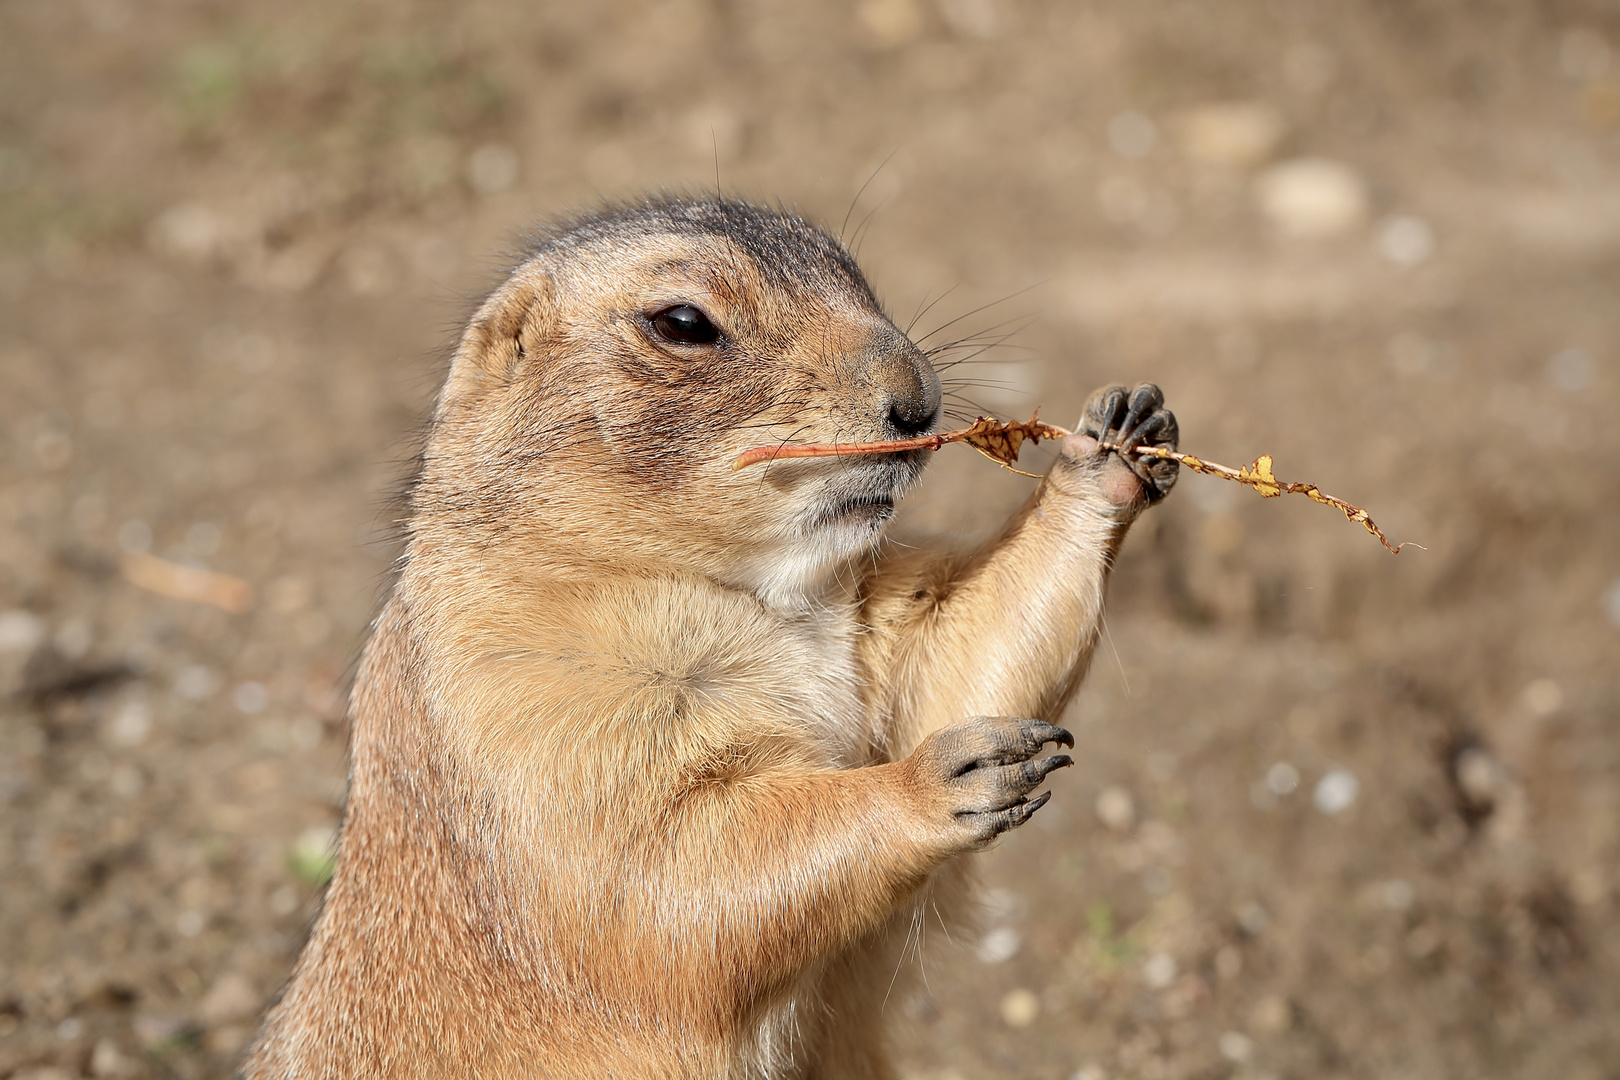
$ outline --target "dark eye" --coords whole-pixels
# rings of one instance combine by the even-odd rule
[[[666,340],[674,343],[694,345],[712,344],[719,339],[720,331],[702,311],[691,305],[681,304],[660,311],[653,315],[650,320],[657,333]]]

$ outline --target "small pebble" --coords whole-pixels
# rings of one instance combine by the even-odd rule
[[[1107,137],[1110,146],[1120,156],[1133,159],[1145,158],[1156,146],[1158,136],[1157,127],[1153,120],[1144,114],[1136,111],[1125,111],[1114,116],[1108,124]]]
[[[1021,946],[1021,934],[1013,927],[997,927],[986,933],[980,942],[976,951],[981,962],[992,964],[1001,963],[1015,956]]]
[[[0,653],[13,652],[30,652],[42,642],[47,634],[43,620],[26,610],[14,609],[0,613]]]
[[[1564,692],[1554,679],[1542,677],[1534,680],[1526,686],[1522,696],[1525,706],[1538,717],[1547,717],[1559,711],[1564,703]]]
[[[1359,782],[1353,773],[1341,768],[1332,770],[1323,776],[1316,785],[1313,797],[1314,804],[1321,812],[1331,815],[1336,815],[1348,809],[1357,799],[1359,792]]]
[[[1307,158],[1284,162],[1265,171],[1256,180],[1255,190],[1263,215],[1285,235],[1304,238],[1328,237],[1345,234],[1361,225],[1366,216],[1368,198],[1364,181],[1348,165],[1325,159]]]
[[[1512,787],[1512,781],[1505,766],[1486,749],[1476,746],[1463,751],[1456,759],[1455,770],[1458,786],[1467,797],[1476,804],[1493,805],[1502,799]]]
[[[1437,245],[1433,228],[1423,219],[1409,215],[1398,215],[1385,220],[1379,228],[1377,244],[1380,255],[1389,262],[1402,266],[1415,266],[1427,261],[1434,253]]]
[[[219,689],[221,681],[217,673],[207,666],[201,665],[188,665],[177,670],[174,681],[174,691],[181,698],[192,701],[201,701],[213,695]]]
[[[1249,1060],[1253,1054],[1254,1046],[1253,1040],[1238,1031],[1226,1031],[1218,1037],[1218,1047],[1221,1054],[1227,1060],[1240,1063]]]
[[[198,262],[206,261],[215,255],[224,239],[225,227],[219,216],[210,208],[199,203],[189,202],[176,205],[162,213],[153,223],[149,232],[149,240],[153,247],[162,253]]]
[[[202,913],[194,909],[186,909],[179,913],[176,918],[175,925],[177,932],[183,937],[189,938],[196,937],[205,928],[206,920]]]
[[[1605,596],[1604,605],[1607,616],[1615,627],[1620,628],[1620,580],[1616,580],[1609,588]]]
[[[1262,1034],[1276,1034],[1284,1031],[1292,1025],[1292,1011],[1287,1000],[1282,996],[1271,994],[1260,998],[1250,1011],[1249,1021],[1252,1028]]]
[[[1146,958],[1142,966],[1142,973],[1145,981],[1150,988],[1158,990],[1167,988],[1173,983],[1178,973],[1177,961],[1167,953],[1155,953]]]
[[[1244,932],[1252,936],[1261,933],[1269,924],[1269,915],[1263,907],[1256,902],[1251,901],[1243,905],[1237,912],[1238,922]]]
[[[1095,805],[1095,811],[1099,819],[1106,827],[1117,832],[1127,831],[1134,824],[1135,816],[1134,802],[1129,792],[1122,787],[1112,786],[1104,789],[1099,795]]]
[[[1402,879],[1392,879],[1381,883],[1376,888],[1378,898],[1385,907],[1393,911],[1405,911],[1410,909],[1415,901],[1415,890],[1410,883]]]
[[[143,699],[129,700],[120,706],[106,725],[105,736],[109,742],[118,747],[133,747],[142,744],[149,735],[152,725],[152,715],[150,707]]]
[[[109,1039],[101,1039],[95,1044],[89,1062],[89,1070],[92,1076],[99,1078],[117,1078],[136,1075],[136,1065],[120,1051],[116,1043]]]
[[[1000,1010],[1003,1020],[1010,1026],[1016,1028],[1025,1028],[1034,1023],[1041,1011],[1039,997],[1032,991],[1024,987],[1008,992],[1001,1001]]]
[[[262,683],[254,681],[246,681],[237,685],[232,692],[232,701],[237,710],[246,715],[253,715],[263,712],[269,705],[269,693]]]
[[[1287,762],[1277,762],[1271,766],[1267,773],[1266,780],[1267,786],[1272,793],[1278,796],[1289,795],[1298,788],[1300,781],[1300,775],[1297,769],[1291,764]]]

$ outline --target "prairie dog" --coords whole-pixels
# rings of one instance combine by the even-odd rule
[[[587,215],[553,228],[475,314],[452,359],[411,497],[404,565],[366,649],[352,699],[351,788],[335,876],[309,943],[248,1058],[248,1078],[427,1077],[890,1077],[880,1019],[916,907],[960,893],[962,856],[1024,822],[1047,797],[1030,795],[1068,757],[1041,748],[1073,739],[1054,725],[1084,673],[1097,638],[1109,563],[1132,519],[1175,481],[1174,463],[1145,458],[1133,468],[1099,442],[1176,444],[1176,423],[1153,386],[1101,390],[1029,502],[983,550],[954,557],[880,545],[895,499],[918,479],[927,452],[782,461],[733,472],[735,455],[770,440],[855,441],[909,437],[936,429],[942,389],[926,355],[886,318],[852,257],[836,239],[794,215],[724,198],[660,198]]]

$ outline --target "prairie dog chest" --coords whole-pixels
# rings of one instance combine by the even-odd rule
[[[786,740],[824,765],[847,768],[873,763],[879,742],[868,715],[858,616],[853,603],[819,603],[784,611],[703,578],[629,578],[537,597],[524,615],[488,623],[464,639],[463,677],[448,691],[466,716],[484,718],[477,726],[506,730],[532,716],[539,749],[568,756],[564,744],[587,729],[612,739],[643,742],[663,753],[701,758],[720,744]]]
[[[692,686],[702,692],[695,698],[745,730],[777,731],[811,745],[827,765],[849,768],[873,763],[879,741],[867,709],[865,676],[859,650],[860,627],[853,603],[818,603],[784,611],[728,591],[719,604],[695,603],[692,612],[707,611],[707,625],[688,624],[693,633],[681,640],[683,663],[699,674]]]
[[[796,643],[798,677],[802,679],[804,719],[815,736],[825,745],[833,762],[844,768],[871,763],[878,741],[866,709],[863,670],[858,657],[858,627],[853,611],[836,607],[783,620],[783,633]]]

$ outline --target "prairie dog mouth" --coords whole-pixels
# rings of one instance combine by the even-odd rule
[[[828,508],[818,515],[818,524],[844,523],[849,524],[879,524],[889,519],[894,514],[894,497],[890,495],[851,497],[836,505]]]
[[[894,515],[896,498],[914,484],[921,475],[923,459],[909,455],[886,455],[861,461],[830,480],[815,501],[806,520],[811,529],[832,526],[866,526],[876,528]]]

